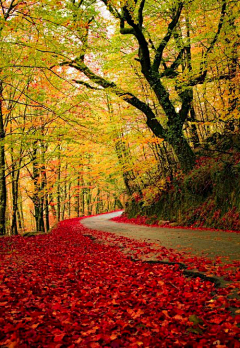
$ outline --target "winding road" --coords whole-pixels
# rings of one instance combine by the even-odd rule
[[[103,231],[113,233],[117,235],[126,237],[137,240],[156,243],[167,248],[172,248],[181,252],[187,252],[193,255],[200,256],[204,256],[214,260],[217,257],[221,257],[223,262],[236,261],[240,261],[240,235],[239,233],[219,231],[197,230],[174,228],[170,228],[152,227],[122,223],[118,223],[110,220],[114,217],[122,215],[122,211],[105,214],[87,218],[81,220],[82,225],[93,230]]]

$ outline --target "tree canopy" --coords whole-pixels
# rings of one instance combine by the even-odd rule
[[[203,148],[213,151],[210,142],[229,131],[239,132],[239,60],[238,56],[239,36],[239,6],[237,1],[195,0],[178,1],[126,0],[76,0],[60,1],[44,0],[24,2],[16,0],[0,1],[1,24],[0,29],[0,211],[0,234],[11,233],[15,234],[26,229],[48,230],[55,221],[70,217],[101,212],[122,207],[128,196],[143,198],[146,204],[154,199],[179,169],[187,175],[194,168]]]

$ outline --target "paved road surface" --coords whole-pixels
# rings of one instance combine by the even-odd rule
[[[160,245],[180,251],[190,252],[191,254],[200,256],[203,255],[212,259],[218,256],[224,257],[222,261],[226,262],[235,260],[240,262],[240,233],[233,233],[217,231],[208,231],[184,229],[163,228],[135,225],[110,221],[110,219],[114,217],[119,216],[123,213],[121,211],[97,216],[84,219],[81,222],[84,226],[90,229],[114,233],[114,234],[138,240],[150,242],[155,242]]]

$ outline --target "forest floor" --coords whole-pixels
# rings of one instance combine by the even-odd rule
[[[149,347],[213,347],[220,348],[231,347],[236,348],[240,347],[239,310],[240,302],[236,297],[239,290],[240,275],[236,270],[240,263],[232,259],[230,263],[222,262],[220,257],[212,257],[198,256],[174,249],[150,238],[146,241],[129,238],[120,234],[100,231],[103,226],[95,221],[100,217],[84,219],[73,219],[62,221],[50,234],[27,237],[22,236],[1,238],[0,243],[0,347],[16,348],[21,347],[88,347],[92,348]],[[204,280],[200,276],[190,277],[188,273],[195,269],[207,275]],[[223,287],[212,281],[216,276],[227,282]],[[82,225],[94,221],[93,230]],[[112,216],[102,215],[100,219],[108,219]],[[121,225],[114,223],[120,229]]]

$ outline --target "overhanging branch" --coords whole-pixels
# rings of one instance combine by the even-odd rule
[[[206,77],[207,73],[207,58],[209,54],[213,49],[217,41],[222,28],[224,19],[226,12],[226,0],[223,0],[221,11],[220,20],[219,18],[218,28],[216,33],[210,45],[207,49],[203,56],[203,59],[200,66],[200,73],[196,80],[196,81],[200,81],[198,82],[203,83]]]
[[[167,32],[166,34],[159,45],[156,51],[156,53],[152,67],[153,71],[157,72],[159,68],[162,58],[163,52],[172,35],[173,30],[177,24],[179,20],[183,6],[183,2],[179,2],[178,7],[176,11],[176,13],[172,21],[169,23]]]
[[[80,85],[82,85],[88,88],[88,89],[97,90],[101,90],[103,89],[92,86],[88,83],[83,81],[73,79],[72,81]]]
[[[112,6],[108,0],[102,0],[102,1],[106,6],[111,14],[117,19],[121,19],[121,15],[118,11],[114,6]]]
[[[71,61],[67,65],[85,74],[91,81],[100,86],[108,90],[129,104],[135,107],[145,115],[147,119],[147,124],[156,136],[160,137],[164,137],[165,130],[157,120],[154,113],[148,104],[145,103],[138,98],[130,92],[125,91],[119,87],[113,82],[111,82],[100,76],[96,74],[88,67],[86,65],[83,61],[79,60]],[[66,65],[66,62],[63,64]]]

